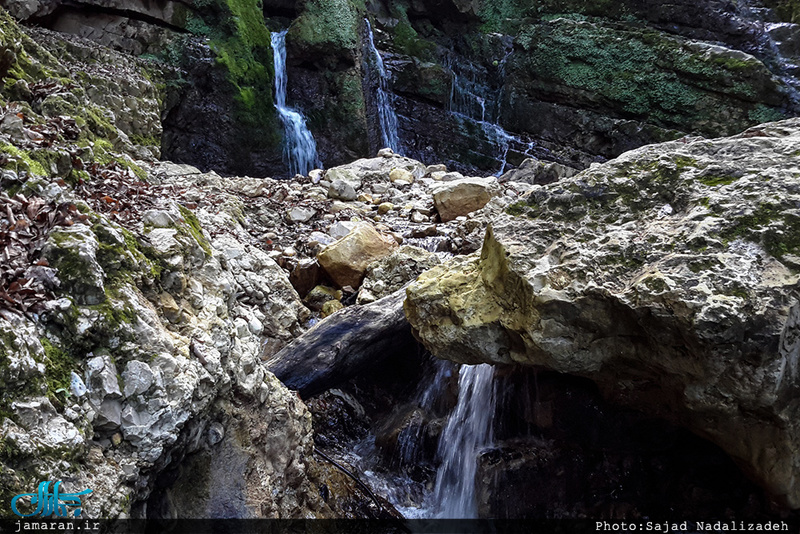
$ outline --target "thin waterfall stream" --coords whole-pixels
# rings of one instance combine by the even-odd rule
[[[372,61],[370,66],[377,71],[378,84],[376,90],[376,102],[382,143],[384,147],[390,148],[396,153],[400,153],[400,144],[398,132],[398,119],[394,107],[393,96],[389,90],[389,74],[386,68],[381,55],[374,42],[374,33],[369,20],[365,19],[367,30],[368,44]]]
[[[430,507],[434,517],[470,519],[478,517],[475,484],[475,477],[477,472],[479,450],[492,444],[493,435],[492,428],[495,407],[494,382],[494,367],[488,364],[479,365],[462,365],[459,374],[459,391],[458,402],[449,419],[439,441],[438,454],[442,461],[437,474]]]
[[[524,141],[520,138],[509,133],[498,124],[500,96],[501,90],[490,91],[476,73],[474,65],[460,60],[454,57],[446,57],[444,63],[451,71],[452,77],[449,106],[450,112],[464,120],[477,123],[483,131],[486,137],[497,149],[495,156],[499,164],[499,168],[494,175],[499,176],[506,171],[508,154],[512,146],[521,153],[530,156],[530,151],[535,147],[535,143]],[[498,65],[498,75],[502,78],[504,65],[509,53]]]
[[[307,175],[310,170],[321,167],[314,138],[306,124],[306,120],[302,113],[288,106],[286,102],[287,98],[286,40],[287,30],[279,32],[272,32],[271,37],[271,43],[273,50],[275,77],[275,105],[284,129],[284,159],[288,165],[290,177],[296,174]]]
[[[436,448],[437,469],[428,484],[420,484],[411,473],[424,457],[425,430],[414,426],[404,429],[398,437],[392,469],[381,468],[373,434],[352,449],[348,459],[361,469],[367,482],[379,493],[384,495],[405,518],[413,519],[459,518],[466,519],[478,517],[476,478],[481,450],[492,445],[497,399],[494,367],[488,364],[459,366],[448,361],[434,359],[430,377],[419,386],[414,403],[422,410],[431,413],[436,405],[446,396],[454,378],[458,377],[458,396],[455,405],[446,417]]]

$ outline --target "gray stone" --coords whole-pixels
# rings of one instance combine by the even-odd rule
[[[117,370],[110,356],[106,355],[104,356],[96,356],[92,358],[87,362],[86,378],[86,384],[88,385],[90,397],[99,403],[106,398],[118,398],[122,397],[117,376]]]
[[[340,239],[344,237],[350,233],[353,229],[357,227],[359,223],[354,221],[340,221],[335,223],[329,228],[328,233],[336,240]]]
[[[292,208],[288,212],[288,217],[291,222],[296,223],[303,223],[307,222],[313,218],[316,214],[316,210],[308,208],[297,206]]]
[[[93,424],[95,429],[107,433],[113,432],[120,427],[122,421],[121,417],[122,405],[119,400],[109,398],[103,401],[96,410],[95,417]]]
[[[518,168],[510,170],[503,174],[499,180],[502,182],[517,182],[521,183],[545,185],[559,180],[573,176],[579,172],[575,169],[552,162],[547,162],[531,158],[528,158],[523,161]]]
[[[134,395],[138,395],[146,392],[154,384],[154,375],[149,365],[143,361],[133,360],[127,363],[122,375],[124,387],[123,391],[126,398]]]
[[[169,228],[174,227],[177,223],[175,216],[171,211],[150,209],[146,211],[142,216],[142,221],[144,225],[148,225],[157,228]]]
[[[356,200],[357,196],[356,189],[352,183],[344,180],[337,179],[332,181],[328,191],[328,195],[330,198],[348,201]]]

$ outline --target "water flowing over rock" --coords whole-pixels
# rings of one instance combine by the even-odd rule
[[[373,31],[370,22],[366,19],[368,49],[372,59],[372,67],[376,71],[378,82],[376,89],[376,97],[382,145],[391,149],[396,153],[401,154],[400,143],[398,136],[398,120],[395,112],[391,94],[388,89],[389,76],[379,50],[375,47]]]
[[[288,0],[238,1],[9,0],[0,11],[0,441],[0,516],[10,514],[11,496],[32,491],[41,480],[62,480],[67,490],[94,489],[84,508],[89,518],[359,518],[395,516],[393,505],[407,517],[641,518],[683,513],[690,517],[800,518],[798,384],[800,120],[764,124],[727,139],[703,139],[800,113],[800,12],[786,0],[536,2]]]
[[[310,170],[321,166],[317,153],[315,141],[307,126],[305,117],[298,111],[287,105],[286,35],[287,30],[272,33],[272,45],[274,57],[275,85],[275,105],[284,128],[284,156],[289,168],[289,175],[292,176],[296,174],[307,175]]]
[[[493,381],[494,368],[490,365],[482,364],[476,366],[462,365],[459,375],[459,396],[458,403],[449,418],[439,442],[439,454],[442,460],[442,464],[438,471],[432,499],[432,506],[437,517],[446,518],[477,518],[476,478],[480,448],[492,445],[492,428],[495,404],[494,400]]]
[[[409,287],[405,310],[419,338],[435,355],[465,363],[522,363],[592,378],[607,397],[676,421],[719,445],[772,494],[793,507],[800,507],[796,450],[798,437],[795,397],[798,389],[796,327],[798,305],[798,266],[794,183],[798,175],[800,123],[797,119],[753,128],[738,136],[711,141],[699,139],[650,146],[627,153],[616,160],[548,186],[536,186],[488,230],[481,254],[457,258],[424,274]]]

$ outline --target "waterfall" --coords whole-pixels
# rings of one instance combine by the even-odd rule
[[[279,32],[272,32],[271,37],[271,43],[273,50],[275,78],[275,105],[284,129],[284,160],[288,163],[290,177],[296,174],[307,175],[310,170],[322,166],[317,154],[315,140],[307,127],[305,117],[298,111],[288,106],[286,102],[287,96],[286,47],[285,41],[287,30]]]
[[[388,85],[389,75],[386,69],[380,54],[374,43],[374,34],[369,20],[365,19],[366,25],[368,32],[368,43],[373,66],[376,70],[378,75],[378,84],[376,92],[376,101],[382,141],[384,147],[390,148],[396,153],[400,154],[400,144],[398,134],[398,120],[394,108],[392,95],[388,89]]]
[[[450,417],[440,438],[438,450],[442,463],[438,471],[433,494],[433,512],[440,518],[477,518],[477,507],[475,485],[479,450],[491,444],[493,438],[492,425],[495,408],[495,401],[493,377],[494,369],[490,364],[463,365],[459,373],[459,395],[457,404]]]
[[[483,74],[470,62],[459,61],[456,56],[447,56],[444,61],[444,65],[449,68],[452,74],[452,79],[449,106],[450,111],[463,120],[478,124],[483,131],[486,139],[496,147],[496,152],[493,156],[498,160],[499,168],[495,175],[499,176],[505,172],[509,150],[513,144],[516,150],[525,155],[529,156],[536,143],[526,142],[518,137],[508,133],[498,124],[499,110],[499,103],[501,99],[501,90],[490,90],[486,78],[487,74]],[[504,63],[510,52],[499,62],[498,75],[503,77]]]

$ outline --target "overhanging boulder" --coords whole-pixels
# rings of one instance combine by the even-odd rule
[[[756,127],[734,137],[714,140],[694,139],[642,147],[606,164],[546,186],[534,186],[525,200],[513,205],[488,229],[481,253],[456,258],[425,273],[408,288],[405,311],[417,337],[437,356],[459,362],[520,363],[591,378],[607,398],[677,422],[719,445],[774,497],[793,508],[800,508],[800,378],[800,307],[798,296],[800,236],[800,119]]]

